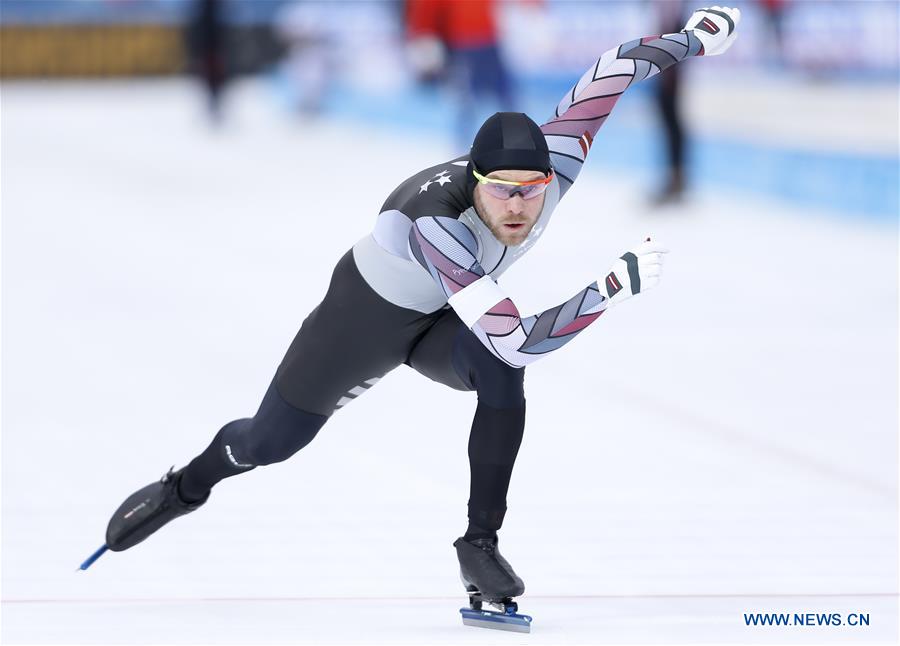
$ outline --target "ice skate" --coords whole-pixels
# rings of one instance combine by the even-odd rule
[[[170,469],[161,479],[135,492],[124,501],[112,516],[106,531],[106,546],[113,551],[123,551],[141,542],[171,520],[195,510],[205,503],[209,494],[200,501],[189,503],[183,501],[178,494],[177,488],[183,469],[176,472]]]
[[[530,632],[532,616],[518,614],[518,604],[512,599],[524,593],[524,583],[515,573],[508,561],[499,553],[497,538],[483,538],[470,541],[459,538],[454,543],[460,563],[460,575],[469,597],[469,607],[460,609],[464,625],[520,632]],[[482,606],[486,603],[497,610],[485,610]]]
[[[175,473],[171,468],[160,480],[140,489],[127,498],[116,511],[109,522],[106,533],[106,542],[82,563],[77,570],[85,571],[107,551],[123,551],[139,543],[170,521],[179,516],[192,512],[204,504],[209,497],[209,493],[201,500],[189,503],[182,500],[177,490],[183,468]]]

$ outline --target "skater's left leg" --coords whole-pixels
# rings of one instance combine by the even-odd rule
[[[476,391],[478,402],[470,433],[468,448],[470,467],[470,495],[468,507],[469,525],[465,535],[454,542],[460,565],[461,575],[468,591],[481,599],[504,603],[524,593],[525,585],[499,551],[496,532],[500,529],[506,512],[506,498],[514,463],[522,440],[525,420],[524,369],[513,368],[496,358],[460,320],[454,312],[449,311],[419,340],[406,363],[433,380],[459,390]]]
[[[478,402],[469,437],[468,452],[470,467],[470,496],[468,506],[469,526],[464,537],[468,540],[495,536],[502,525],[507,507],[507,495],[513,468],[523,436],[525,423],[524,368],[513,368],[502,362],[486,349],[476,336],[463,326],[454,343],[454,363],[458,372],[478,394]]]
[[[472,424],[468,447],[470,466],[470,496],[468,506],[469,527],[465,539],[492,538],[501,527],[506,511],[506,499],[514,463],[522,440],[525,420],[524,369],[513,368],[494,357],[452,311],[444,315],[415,346],[407,363],[419,372],[438,382],[458,390],[475,391],[478,396],[478,403]]]

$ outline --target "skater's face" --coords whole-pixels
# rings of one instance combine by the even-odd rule
[[[476,212],[498,241],[508,246],[517,245],[523,243],[537,221],[543,207],[545,197],[543,193],[530,199],[525,199],[518,193],[506,199],[499,198],[488,191],[480,183],[475,186],[474,199]],[[529,182],[542,179],[546,176],[539,171],[499,170],[489,173],[486,177],[490,179],[497,179],[516,182]]]

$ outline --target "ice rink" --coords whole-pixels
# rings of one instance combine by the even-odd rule
[[[525,314],[555,306],[601,275],[618,255],[649,232],[672,249],[660,287],[604,315],[585,335],[527,370],[528,423],[513,478],[501,545],[528,587],[519,607],[535,619],[530,636],[463,627],[457,611],[465,602],[452,541],[464,530],[468,488],[467,439],[475,395],[448,391],[403,366],[333,418],[312,444],[289,461],[222,482],[207,506],[130,551],[106,555],[85,573],[74,569],[102,540],[108,517],[125,496],[200,452],[224,422],[252,414],[303,317],[320,301],[337,258],[372,227],[378,208],[399,180],[456,153],[444,139],[344,120],[290,121],[251,83],[237,89],[228,123],[220,131],[206,126],[194,88],[182,80],[109,84],[5,84],[2,89],[3,432],[2,437],[2,638],[5,643],[344,644],[898,643],[898,525],[897,224],[795,207],[726,189],[698,191],[682,206],[651,212],[643,201],[648,189],[627,174],[588,169],[563,201],[541,242],[500,281]],[[746,626],[745,612],[869,613],[869,626]]]

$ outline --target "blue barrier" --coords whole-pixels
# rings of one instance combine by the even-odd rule
[[[729,139],[717,136],[695,135],[690,138],[689,173],[693,185],[703,188],[727,186],[776,198],[801,206],[812,206],[845,216],[896,222],[900,213],[900,156],[796,149],[754,143],[748,139]],[[455,120],[453,109],[438,91],[412,90],[400,96],[380,97],[362,94],[343,85],[332,92],[325,106],[329,114],[370,123],[421,131],[452,133]],[[647,91],[627,93],[598,135],[587,172],[592,168],[618,168],[648,176],[659,170],[663,156],[661,148],[661,125],[651,112],[647,123],[638,125],[615,116],[638,102],[648,100]],[[538,121],[547,117],[566,88],[561,84],[559,92],[549,93],[544,85],[538,93],[525,93],[524,109]]]

